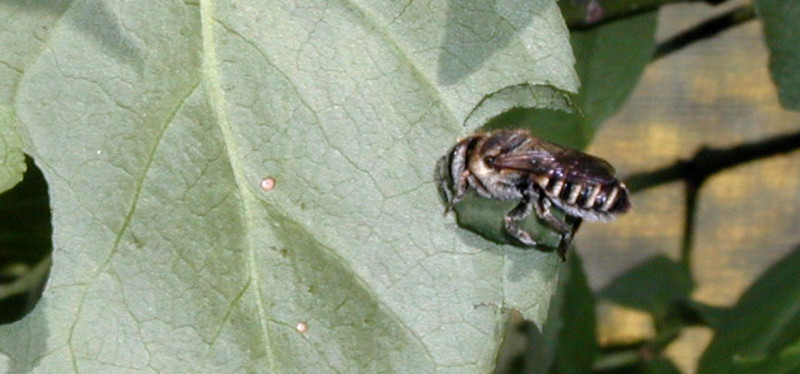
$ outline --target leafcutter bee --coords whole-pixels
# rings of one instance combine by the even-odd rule
[[[519,222],[530,216],[532,212],[560,234],[560,240],[556,249],[561,259],[565,259],[567,249],[582,221],[610,221],[630,209],[629,193],[625,185],[615,177],[613,167],[605,160],[534,137],[528,131],[517,129],[474,134],[458,142],[438,163],[437,178],[448,212],[462,199],[470,188],[485,198],[503,200],[521,199],[519,204],[504,217],[504,228],[513,237],[525,246],[541,246],[530,234],[519,226]],[[563,221],[552,214],[551,209],[553,205],[564,211],[566,216]]]

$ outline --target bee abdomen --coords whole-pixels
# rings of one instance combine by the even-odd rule
[[[590,211],[596,212],[602,214],[614,214],[626,212],[630,206],[627,189],[622,183],[618,182],[607,184],[586,184],[567,181],[558,178],[538,177],[535,181],[552,200],[556,201],[558,205],[566,206],[572,208],[571,210]]]
[[[601,186],[597,184],[597,194],[594,200],[588,208],[592,209],[599,212],[612,213],[624,213],[629,209],[630,205],[627,188],[621,183],[618,182]]]

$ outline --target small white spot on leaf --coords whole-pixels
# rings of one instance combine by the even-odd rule
[[[260,183],[260,186],[262,190],[267,191],[267,192],[272,190],[275,188],[276,182],[274,178],[271,178],[267,177],[263,179],[262,179]]]

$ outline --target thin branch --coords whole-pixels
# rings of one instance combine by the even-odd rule
[[[691,263],[695,230],[695,221],[697,201],[700,188],[707,179],[720,171],[752,161],[782,153],[791,152],[800,149],[800,132],[777,136],[756,142],[741,144],[733,147],[721,149],[701,148],[691,160],[679,160],[675,164],[650,172],[636,174],[628,178],[628,186],[633,193],[649,188],[675,181],[682,180],[686,182],[684,233],[681,254],[681,261],[687,268],[691,269]]]
[[[697,201],[701,185],[690,182],[686,183],[684,231],[683,242],[681,253],[681,263],[688,269],[692,269],[691,265],[693,246],[695,234],[695,224]]]
[[[654,53],[653,60],[657,60],[683,48],[695,42],[712,37],[722,32],[739,25],[755,19],[755,13],[752,4],[748,4],[733,9],[716,17],[707,20],[699,24],[694,27],[679,34],[658,45]]]
[[[755,142],[747,143],[727,148],[717,149],[701,148],[691,160],[681,160],[672,165],[649,172],[638,173],[630,176],[627,180],[627,184],[632,192],[636,192],[646,189],[680,180],[684,180],[699,185],[709,177],[723,170],[756,160],[783,153],[787,153],[800,149],[800,132],[781,135]]]
[[[656,10],[665,5],[676,3],[703,2],[714,5],[720,4],[728,0],[617,0],[613,1],[601,0],[563,0],[559,2],[563,16],[570,30],[586,30],[602,24],[635,16],[644,13]]]
[[[632,366],[644,362],[644,359],[641,352],[637,349],[629,349],[625,350],[600,354],[592,365],[592,372],[608,371],[615,369]]]

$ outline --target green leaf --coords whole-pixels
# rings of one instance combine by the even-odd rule
[[[751,287],[744,293],[739,301],[725,317],[722,325],[700,360],[699,373],[783,373],[796,372],[800,367],[800,286],[797,282],[797,275],[800,271],[800,249],[799,247],[761,275]]]
[[[688,299],[693,288],[694,284],[688,269],[682,264],[663,256],[656,256],[634,267],[616,278],[599,292],[598,296],[628,307],[649,312],[657,319],[662,319],[666,317],[675,302],[682,301]]]
[[[577,63],[576,68],[583,87],[574,100],[584,116],[580,119],[574,118],[579,123],[574,125],[585,130],[585,134],[590,134],[622,106],[638,82],[645,68],[651,60],[655,42],[655,30],[657,23],[657,12],[650,12],[637,16],[600,26],[588,31],[574,31],[571,35],[571,42]]]
[[[576,255],[571,255],[568,259],[568,266],[560,268],[558,289],[550,305],[549,317],[541,330],[532,324],[526,324],[520,333],[526,335],[528,342],[523,357],[512,362],[517,365],[510,365],[503,373],[558,373],[562,374],[573,373],[590,373],[598,349],[595,328],[594,298],[585,275],[580,258]]]
[[[522,252],[538,251],[552,251],[559,245],[560,235],[544,223],[539,221],[535,214],[520,223],[521,228],[531,233],[542,246],[534,248],[527,247],[520,243],[505,230],[504,223],[504,216],[520,203],[516,201],[501,201],[482,198],[474,192],[469,192],[462,201],[455,205],[456,219],[459,226],[479,235],[492,242],[518,246]],[[558,219],[565,220],[563,212],[557,209],[553,209],[553,213]]]
[[[563,285],[559,289],[554,299],[549,318],[544,328],[545,334],[551,336],[556,343],[555,348],[555,359],[549,372],[562,374],[590,372],[598,349],[595,325],[595,305],[593,293],[589,286],[580,258],[575,253],[568,259],[569,267],[562,270],[561,274],[565,280]]]
[[[714,329],[718,329],[723,323],[730,309],[729,307],[720,307],[707,304],[694,300],[686,300],[684,304],[685,308],[684,312],[689,313],[694,317],[696,317],[697,322]]]
[[[771,71],[772,78],[778,88],[778,93],[781,105],[788,109],[800,110],[800,76],[797,72],[797,68],[800,64],[800,20],[800,4],[795,0],[757,0],[752,3],[757,15],[763,24],[766,42],[770,52],[769,66]]]
[[[367,2],[203,2],[71,2],[54,12],[47,1],[0,4],[0,19],[54,17],[34,57],[15,64],[14,109],[28,146],[49,183],[53,217],[53,273],[42,303],[25,320],[0,328],[0,366],[12,373],[149,371],[158,372],[488,372],[493,366],[507,312],[512,307],[539,324],[545,320],[560,263],[556,256],[492,244],[458,228],[451,217],[444,217],[432,176],[436,161],[466,130],[463,125],[474,108],[510,86],[548,86],[560,91],[578,91],[567,34],[555,1]],[[27,28],[0,29],[0,38],[16,48],[30,40]]]
[[[595,27],[588,31],[572,31],[571,42],[576,58],[576,69],[582,85],[578,94],[572,96],[570,103],[571,111],[566,111],[561,108],[535,109],[518,109],[509,112],[492,121],[486,128],[498,128],[511,126],[529,128],[534,135],[577,149],[585,148],[594,136],[595,130],[621,107],[637,83],[646,66],[650,62],[655,42],[654,35],[657,22],[657,12],[651,12],[623,20]],[[560,5],[569,4],[565,0]]]
[[[20,181],[25,171],[25,157],[22,149],[24,136],[20,131],[14,109],[14,100],[20,79],[25,69],[45,46],[45,42],[53,25],[68,7],[71,1],[42,1],[36,2],[15,0],[0,2],[0,15],[3,19],[0,31],[0,45],[2,49],[0,56],[0,192],[8,190]],[[27,6],[36,11],[26,11]]]
[[[24,153],[22,149],[23,144],[20,135],[18,134],[10,108],[0,103],[0,192],[6,191],[21,181],[25,170],[25,160]]]

